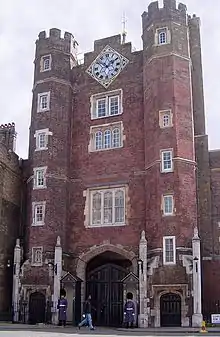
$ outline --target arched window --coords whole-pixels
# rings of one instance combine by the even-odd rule
[[[167,34],[165,30],[164,30],[160,32],[158,38],[159,45],[160,44],[166,44],[167,42]]]
[[[113,206],[112,197],[112,192],[105,192],[104,195],[104,224],[111,224],[112,222],[112,204]]]
[[[119,190],[115,192],[115,223],[124,223],[125,219],[125,215],[124,198],[124,191],[120,190]]]
[[[92,203],[92,224],[95,225],[101,224],[101,193],[97,192],[93,194]]]
[[[119,128],[115,128],[112,132],[112,146],[113,148],[117,148],[121,146],[121,139],[120,130]]]
[[[97,150],[102,149],[103,146],[102,133],[103,132],[99,131],[95,133],[95,149]]]
[[[106,130],[104,133],[104,148],[111,148],[111,132],[110,130]]]

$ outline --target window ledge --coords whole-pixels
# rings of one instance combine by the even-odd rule
[[[120,112],[120,113],[112,115],[108,115],[99,117],[91,117],[91,120],[97,120],[101,119],[106,118],[114,117],[122,115],[123,112]]]
[[[40,227],[45,225],[45,223],[39,223],[35,224],[37,223],[32,223],[31,226],[34,227]]]
[[[43,263],[39,264],[35,263],[32,263],[31,266],[36,267],[42,267],[43,265]]]
[[[176,264],[176,262],[164,262],[163,265],[170,266],[175,266]]]
[[[121,223],[121,224],[116,223],[114,224],[106,224],[92,225],[88,225],[87,228],[99,228],[114,227],[122,227],[127,225],[125,223]]]
[[[36,152],[47,150],[48,150],[48,147],[44,147],[46,148],[36,148],[35,151]]]
[[[172,217],[176,215],[177,214],[172,213],[174,214],[162,214],[162,217]]]
[[[161,170],[161,173],[166,173],[164,174],[169,173],[173,173],[174,171],[174,169],[170,169],[172,170]]]
[[[94,152],[92,153],[97,152],[103,152],[111,150],[115,150],[123,148],[123,145],[122,145],[118,147],[105,148],[103,149],[93,149],[89,152]]]
[[[45,189],[48,187],[45,185],[43,186],[35,186],[34,185],[33,190],[40,190]]]

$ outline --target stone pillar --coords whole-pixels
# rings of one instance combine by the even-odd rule
[[[57,308],[58,300],[60,296],[60,283],[62,272],[62,250],[60,237],[58,235],[57,240],[57,242],[55,248],[54,268],[54,283],[53,302],[53,320],[52,318],[53,324],[58,324],[58,310]]]
[[[138,260],[139,268],[139,306],[140,310],[139,317],[139,327],[144,328],[148,327],[148,318],[147,297],[147,241],[145,235],[145,231],[142,231],[141,236],[139,247],[139,262]]]
[[[20,277],[21,257],[21,253],[20,240],[18,239],[17,238],[16,243],[14,250],[14,254],[13,273],[13,287],[12,296],[13,316],[13,322],[18,322],[19,320],[19,310],[20,290]]]
[[[201,292],[201,261],[200,244],[200,240],[197,227],[194,230],[194,235],[192,240],[193,256],[193,307],[192,326],[195,327],[201,327],[202,322],[203,318],[202,313]]]

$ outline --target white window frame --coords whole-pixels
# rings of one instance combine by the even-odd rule
[[[51,134],[51,136],[53,135],[52,132],[50,132],[48,128],[47,129],[43,129],[37,130],[35,132],[34,137],[36,140],[36,146],[35,151],[39,151],[48,150],[48,139]],[[40,147],[40,143],[39,136],[42,134],[46,135],[45,136],[45,145],[44,147]]]
[[[32,205],[32,226],[41,226],[45,225],[45,217],[46,205],[46,201],[41,201],[39,202],[33,202]],[[42,206],[42,221],[38,221],[37,223],[36,218],[36,207],[38,206]]]
[[[95,189],[89,190],[89,222],[88,227],[106,227],[125,226],[126,224],[126,190],[125,186],[119,186],[117,187],[111,188]],[[123,204],[124,210],[124,221],[120,222],[116,222],[115,219],[115,195],[117,191],[123,191],[124,197],[124,206]],[[112,202],[112,223],[104,223],[104,193],[107,192],[111,192],[113,193]],[[101,193],[101,223],[93,224],[93,217],[92,219],[93,211],[93,196],[97,193]]]
[[[174,236],[167,236],[163,237],[163,264],[166,265],[175,265],[176,263],[176,237]],[[171,238],[173,242],[173,261],[167,261],[166,250],[166,240],[170,240]]]
[[[90,127],[90,135],[89,152],[97,152],[102,151],[115,150],[123,147],[123,142],[124,138],[123,133],[123,124],[120,120],[120,122],[117,122],[99,125]],[[110,130],[111,134],[111,146],[107,147],[106,148],[104,143],[105,131],[108,131],[106,130]],[[114,146],[115,141],[114,134],[114,130],[115,130],[118,129],[119,131],[119,141],[118,146]],[[100,137],[102,138],[100,142],[99,143],[100,147],[96,148],[96,134],[100,132],[101,132]]]
[[[34,173],[34,184],[33,189],[43,189],[47,188],[46,181],[46,176],[47,166],[43,166],[45,167],[37,167],[33,169]],[[43,173],[43,185],[39,185],[38,182],[38,174],[40,174],[40,172]]]
[[[50,92],[42,92],[44,93],[39,93],[38,96],[37,108],[37,112],[45,112],[50,110]],[[47,98],[47,106],[44,108],[41,107],[42,103],[41,101],[44,96],[48,97]]]
[[[46,54],[48,55],[44,55],[41,57],[40,64],[40,72],[44,72],[49,71],[51,70],[52,58],[51,54]],[[45,59],[49,59],[49,68],[45,69]]]
[[[160,27],[156,29],[155,38],[155,45],[159,46],[163,46],[171,43],[171,38],[170,29],[169,31],[168,27]],[[161,43],[160,38],[160,34],[163,34],[161,33],[165,33],[166,39],[167,40],[163,43]]]
[[[160,151],[161,168],[161,173],[168,173],[173,172],[173,149],[164,149]],[[171,161],[170,159],[171,163],[171,167],[169,168],[165,168],[165,166],[164,155],[166,154],[169,153],[170,155]]]
[[[159,113],[159,124],[161,129],[164,129],[169,128],[173,126],[172,115],[172,110],[160,110]],[[167,125],[164,125],[164,117],[167,116],[168,116],[169,122]]]
[[[32,247],[32,250],[31,263],[32,266],[42,266],[43,264],[43,248],[42,246],[40,247]],[[34,262],[35,258],[36,250],[39,250],[41,253],[41,262]]]
[[[173,194],[164,194],[162,197],[162,204],[163,216],[173,216],[174,214],[174,198]],[[172,202],[172,208],[171,212],[166,212],[165,207],[165,199],[167,198],[171,198]]]
[[[122,89],[118,89],[120,90],[115,90],[107,92],[104,92],[93,95],[90,97],[91,109],[91,120],[99,119],[117,116],[121,115],[123,112],[123,108],[122,104],[123,98],[123,94]],[[111,110],[110,108],[111,104],[111,99],[118,97],[118,113],[116,114],[110,114]],[[103,116],[98,116],[98,104],[96,103],[101,100],[105,100],[105,104],[106,114]]]

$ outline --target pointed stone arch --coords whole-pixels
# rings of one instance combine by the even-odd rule
[[[84,281],[85,279],[85,271],[87,263],[92,259],[101,254],[108,251],[113,252],[122,256],[131,261],[132,265],[132,270],[135,274],[137,267],[137,258],[134,252],[132,251],[128,251],[125,249],[120,245],[115,245],[108,243],[97,246],[94,246],[89,249],[86,253],[83,253],[79,256],[76,271],[77,277]]]
[[[108,251],[111,252],[118,254],[122,256],[126,259],[130,260],[130,261],[132,265],[132,270],[136,275],[137,271],[137,259],[136,255],[133,251],[129,251],[123,248],[123,246],[119,245],[115,245],[108,243],[103,243],[102,245],[96,246],[91,247],[87,252],[83,253],[79,256],[76,268],[76,275],[82,280],[81,289],[81,296],[82,302],[84,301],[85,291],[86,271],[86,267],[89,261],[99,255]]]

